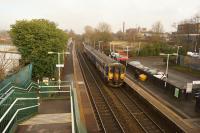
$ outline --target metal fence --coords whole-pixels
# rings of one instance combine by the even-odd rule
[[[189,67],[190,68],[196,70],[200,70],[200,58],[199,57],[195,57],[185,56],[180,55],[179,58],[179,62],[181,66]]]
[[[4,87],[10,83],[16,84],[14,85],[20,87],[24,88],[31,82],[32,76],[32,64],[30,64],[22,68],[21,69],[20,71],[10,76],[6,77],[6,79],[2,81],[0,81],[0,90]],[[9,86],[8,87],[9,89]]]
[[[37,95],[36,91],[31,91],[38,88],[37,84],[31,81],[32,70],[32,66],[31,64],[23,68],[18,72],[13,75],[8,77],[4,80],[0,82],[0,131],[1,133],[12,132],[18,121],[20,121],[36,113],[37,113],[39,104],[38,103],[39,97],[37,97]]]
[[[0,101],[0,132],[4,133],[5,132],[9,132],[16,123],[21,120],[35,113],[37,113],[38,107],[38,99],[39,99],[36,94],[37,93],[27,93],[17,92],[14,90],[13,90],[9,92],[9,94]]]
[[[42,98],[65,98],[70,96],[70,94],[69,93],[72,88],[71,82],[67,81],[61,81],[60,83],[57,81],[51,81],[47,82],[39,82],[39,96]]]

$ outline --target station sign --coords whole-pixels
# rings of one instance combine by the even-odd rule
[[[200,84],[200,81],[193,81],[192,85],[193,84],[196,85]]]
[[[60,67],[58,68],[63,67],[64,67],[64,64],[56,64],[56,67]]]
[[[177,98],[179,97],[179,88],[175,88],[174,96]]]
[[[194,83],[187,83],[186,93],[191,93],[192,92],[193,84]]]

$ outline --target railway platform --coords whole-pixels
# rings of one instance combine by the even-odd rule
[[[132,77],[134,76],[132,75],[127,74],[126,78],[125,79],[125,83],[128,85],[135,91],[140,95],[147,101],[157,110],[160,112],[167,118],[174,123],[182,130],[185,132],[189,132],[195,133],[199,132],[200,128],[199,126],[193,123],[195,121],[192,119],[188,119],[187,117],[183,117],[186,115],[178,113],[168,106],[170,104],[161,97],[159,97],[159,95],[152,91],[148,91],[146,87],[138,82],[136,82]],[[198,121],[198,119],[194,119],[197,121]]]
[[[76,107],[75,105],[76,115],[76,120],[77,124],[80,128],[81,132],[99,132],[99,128],[97,123],[93,109],[90,101],[89,96],[87,93],[86,85],[85,85],[79,62],[78,63],[78,59],[77,54],[75,49],[75,45],[74,44],[72,49],[73,61],[73,68],[74,73],[73,77],[74,85],[74,97],[77,103],[78,103]]]

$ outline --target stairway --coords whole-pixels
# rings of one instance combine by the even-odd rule
[[[60,113],[56,114],[39,114],[31,118],[30,119],[19,124],[17,129],[16,133],[66,133],[71,132],[71,113]]]
[[[72,128],[71,130],[72,125],[71,122],[71,118],[70,101],[66,99],[55,99],[51,100],[40,100],[40,105],[38,111],[39,111],[38,114],[27,120],[19,124],[17,128],[16,133],[71,133]]]

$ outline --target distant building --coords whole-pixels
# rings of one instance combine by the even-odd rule
[[[200,23],[183,23],[185,24],[180,24],[178,25],[177,34],[187,34],[196,35],[200,34]]]
[[[180,42],[185,43],[191,44],[192,42],[192,44],[197,43],[199,43],[200,39],[200,23],[188,22],[184,22],[186,23],[182,23],[178,25],[177,30],[176,37],[179,38]]]

